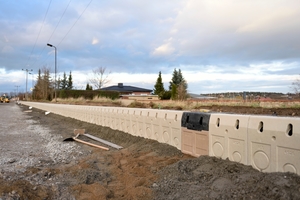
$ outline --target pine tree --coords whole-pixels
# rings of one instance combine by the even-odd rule
[[[182,73],[180,69],[179,68],[178,73],[177,82],[178,80],[177,85],[178,85],[183,82],[185,82],[185,81],[182,74]]]
[[[60,83],[59,88],[63,90],[67,88],[67,77],[65,72],[64,71],[63,77],[60,81]]]
[[[187,94],[187,90],[188,86],[186,81],[183,76],[181,71],[179,68],[178,73],[178,81],[177,88],[180,89],[181,87],[182,94],[185,93]],[[179,91],[178,94],[180,93]]]
[[[61,88],[61,79],[59,75],[57,82],[58,88],[59,91]]]
[[[177,72],[176,67],[173,72],[171,82],[170,80],[169,90],[172,90],[172,86],[173,84],[178,85],[179,83],[179,79],[178,70]]]
[[[173,100],[177,100],[178,99],[177,94],[177,85],[173,83],[172,85],[171,92],[171,99]]]
[[[53,94],[55,83],[51,78],[50,74],[50,70],[46,68],[42,69],[44,70],[43,80],[44,84],[43,91],[44,92],[43,95],[43,99],[48,100],[54,99],[53,98]]]
[[[36,83],[33,90],[33,98],[36,99],[42,99],[41,94],[41,80],[42,82],[41,73],[41,69],[38,70],[38,75]]]
[[[171,91],[171,98],[174,100],[183,100],[187,98],[187,88],[188,86],[186,81],[184,78],[180,69],[177,72],[176,67],[173,72],[172,79],[171,79],[169,88]]]
[[[73,85],[72,76],[71,70],[69,76],[66,89],[71,90],[73,89]]]
[[[156,83],[154,87],[154,94],[160,96],[158,97],[162,98],[165,91],[164,86],[162,81],[161,72],[160,70],[159,75],[157,79]]]
[[[92,86],[89,85],[89,83],[87,83],[86,88],[86,90],[92,90],[93,89]]]

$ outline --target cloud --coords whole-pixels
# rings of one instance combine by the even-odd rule
[[[1,75],[5,75],[6,71],[5,68],[0,68],[0,73]]]
[[[3,53],[12,53],[14,51],[13,47],[7,45],[3,47],[1,51]]]
[[[164,44],[158,47],[153,51],[153,55],[156,56],[167,56],[172,54],[175,50],[170,43],[165,43],[167,44]]]
[[[98,39],[94,37],[92,41],[92,45],[98,44],[99,42],[99,40]]]
[[[5,35],[4,34],[4,38],[5,42],[9,42],[9,41]]]
[[[57,46],[58,55],[57,59],[59,73],[72,71],[74,75],[74,84],[85,88],[87,79],[84,75],[97,66],[105,66],[115,74],[114,81],[146,86],[152,88],[155,83],[159,71],[162,71],[164,81],[168,84],[174,68],[181,69],[189,84],[189,89],[198,93],[213,90],[217,91],[249,89],[261,88],[266,90],[289,91],[288,83],[292,81],[299,72],[300,60],[300,47],[298,42],[300,33],[299,21],[300,17],[300,5],[299,0],[280,1],[268,0],[261,1],[257,0],[226,0],[222,1],[206,0],[139,1],[135,0],[122,1],[118,0],[104,1],[93,1],[80,18],[89,1],[71,1],[67,8],[68,2],[52,1],[47,16],[45,17],[49,2],[25,0],[21,2],[3,1],[0,8],[0,37],[0,53],[1,66],[5,68],[5,75],[11,75],[10,70],[18,72],[23,68],[29,68],[35,71],[45,66],[54,71],[54,49],[46,46],[47,42]],[[60,19],[66,8],[66,12],[60,22]],[[5,90],[9,87],[3,86],[0,90]],[[23,82],[24,76],[18,82]]]
[[[262,14],[261,13],[259,17],[256,17],[252,20],[247,23],[241,25],[243,26],[239,27],[238,26],[237,32],[242,33],[253,32],[251,33],[257,32],[261,33],[262,32],[267,32],[282,31],[282,28],[293,28],[288,26],[293,26],[293,19],[294,19],[300,16],[297,10],[297,7],[287,7],[289,8],[283,7],[277,7],[271,12],[269,12]]]
[[[217,64],[235,62],[235,64],[241,64],[249,62],[266,61],[277,60],[296,57],[300,51],[300,47],[295,45],[297,38],[300,33],[300,29],[298,25],[300,14],[300,3],[296,1],[292,1],[287,4],[283,2],[278,2],[274,5],[274,1],[221,1],[203,1],[191,0],[179,11],[174,24],[171,30],[168,36],[173,38],[172,46],[179,51],[180,56],[191,60],[197,58],[202,60],[202,64],[206,63]]]

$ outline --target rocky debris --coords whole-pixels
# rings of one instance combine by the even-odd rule
[[[300,186],[299,188],[300,178],[298,175],[290,173],[262,173],[249,166],[229,161],[207,156],[201,156],[198,158],[180,161],[169,166],[159,172],[160,179],[152,185],[154,192],[155,200],[170,199],[300,199]]]

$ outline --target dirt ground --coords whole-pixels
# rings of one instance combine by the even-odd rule
[[[33,146],[28,154],[13,155],[9,154],[10,148],[18,148],[22,151],[22,146],[15,146],[15,141],[11,140],[1,144],[1,161],[0,182],[0,199],[76,199],[80,200],[87,199],[145,200],[150,199],[162,200],[169,199],[294,199],[300,199],[300,176],[289,173],[262,173],[248,166],[212,157],[204,156],[196,158],[183,154],[175,148],[155,141],[129,135],[120,131],[113,130],[109,128],[87,123],[53,114],[45,115],[45,112],[34,108],[30,112],[26,106],[15,105],[18,112],[26,117],[26,123],[30,124],[32,131],[32,136],[21,138],[23,143],[34,137],[36,141],[40,137],[45,138]],[[112,148],[108,151],[92,147],[76,142],[63,142],[63,139],[73,136],[73,129],[86,129],[86,132],[94,136],[107,140],[123,147],[119,150]],[[38,162],[23,159],[21,165],[19,161],[23,157],[39,157]],[[91,140],[81,135],[80,139],[100,145],[107,146]],[[44,142],[52,147],[45,150]],[[40,156],[44,150],[49,156]],[[46,135],[39,132],[49,130]],[[14,143],[9,145],[5,146],[6,143]]]

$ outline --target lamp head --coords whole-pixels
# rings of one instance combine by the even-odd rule
[[[47,42],[47,46],[53,47],[53,45],[52,45],[48,43]]]

